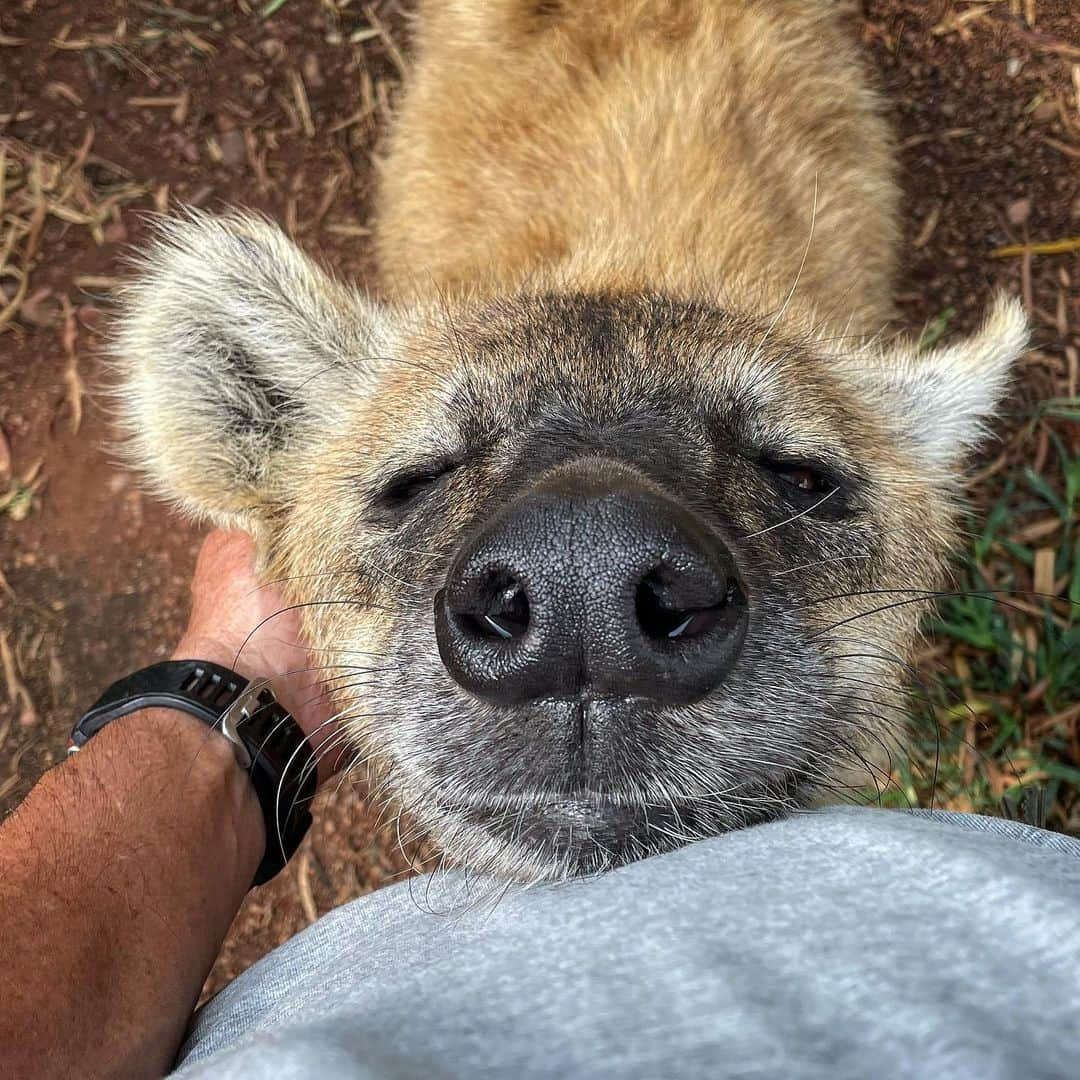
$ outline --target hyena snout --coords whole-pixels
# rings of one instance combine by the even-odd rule
[[[665,704],[687,703],[701,697],[721,682],[736,662],[749,621],[746,594],[730,550],[718,535],[689,510],[630,475],[595,465],[560,470],[515,500],[459,551],[435,604],[436,635],[443,662],[455,681],[475,696],[498,705],[511,706],[534,700],[644,699]]]

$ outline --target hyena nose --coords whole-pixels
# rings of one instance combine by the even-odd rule
[[[694,514],[627,475],[566,470],[556,474],[514,502],[458,553],[435,603],[436,636],[443,663],[456,682],[477,697],[504,706],[542,698],[639,697],[672,705],[699,699],[722,681],[737,661],[748,623],[748,602],[731,553],[719,537]]]

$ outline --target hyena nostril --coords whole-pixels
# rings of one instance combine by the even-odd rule
[[[652,569],[642,580],[635,595],[635,613],[643,636],[656,641],[679,641],[700,637],[717,627],[729,608],[745,604],[745,598],[736,579],[732,578],[701,582],[690,577],[682,578],[670,566],[662,565]]]
[[[523,636],[529,626],[530,606],[524,586],[519,580],[507,571],[493,569],[482,579],[475,583],[471,607],[459,609],[456,616],[466,630],[479,638],[494,641],[509,640]]]

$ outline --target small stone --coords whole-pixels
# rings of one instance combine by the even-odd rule
[[[322,74],[318,57],[316,53],[309,53],[305,56],[302,66],[303,78],[309,89],[321,89],[325,84],[325,80]]]
[[[236,168],[242,166],[246,161],[246,146],[243,134],[239,129],[232,129],[221,134],[217,139],[223,163],[230,168]]]
[[[1026,197],[1015,200],[1006,208],[1006,216],[1010,225],[1019,226],[1027,222],[1030,215],[1032,203],[1030,198]]]
[[[281,40],[274,38],[264,39],[257,47],[259,51],[270,60],[275,63],[284,58],[287,52],[285,45]]]
[[[1013,78],[1019,74],[1023,66],[1023,60],[1018,57],[1009,57],[1006,62],[1006,72],[1009,77]]]

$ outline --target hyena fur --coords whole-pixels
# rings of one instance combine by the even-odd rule
[[[132,458],[157,488],[189,514],[256,535],[265,579],[279,579],[302,610],[314,655],[329,663],[327,688],[374,783],[457,863],[525,881],[583,873],[790,811],[850,784],[852,763],[862,763],[864,786],[883,783],[880,748],[902,732],[909,667],[925,597],[942,584],[957,531],[957,489],[965,453],[981,438],[1027,336],[1018,304],[998,298],[977,334],[930,351],[888,335],[899,234],[893,142],[852,40],[848,4],[825,0],[426,0],[416,20],[411,68],[383,162],[375,238],[381,277],[375,298],[335,279],[260,216],[189,213],[164,223],[125,298],[116,338],[122,417]],[[730,547],[749,595],[750,617],[738,663],[709,693],[674,706],[637,703],[604,738],[580,723],[571,735],[545,712],[479,701],[446,674],[431,613],[457,551],[525,491],[561,470],[594,467],[638,482],[688,509]],[[613,820],[577,813],[591,802],[620,810]]]

